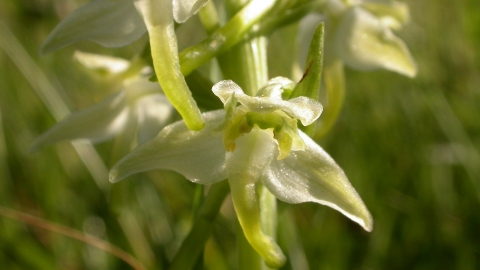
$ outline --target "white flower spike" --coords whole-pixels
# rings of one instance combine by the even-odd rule
[[[373,227],[372,217],[342,170],[326,152],[296,126],[296,121],[303,118],[307,124],[319,118],[322,108],[318,102],[307,98],[300,100],[281,100],[281,92],[293,85],[290,80],[283,78],[271,79],[253,98],[245,95],[239,86],[230,81],[219,82],[213,88],[214,92],[225,103],[225,110],[212,111],[203,114],[206,125],[202,131],[190,131],[182,120],[164,128],[156,138],[138,147],[114,166],[110,173],[110,181],[115,182],[136,173],[154,169],[171,170],[178,172],[191,181],[202,184],[211,184],[228,178],[234,204],[240,223],[250,244],[264,259],[270,267],[280,267],[286,259],[275,241],[262,232],[260,224],[260,211],[255,186],[260,181],[279,199],[289,203],[314,202],[334,208],[362,226],[366,231],[371,231]],[[241,103],[237,108],[237,101]]]

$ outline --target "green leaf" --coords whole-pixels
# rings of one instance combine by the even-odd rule
[[[304,74],[301,80],[295,87],[292,93],[291,98],[293,98],[301,96],[305,96],[313,99],[318,100],[319,91],[321,82],[321,76],[323,67],[324,37],[324,23],[320,23],[317,27],[315,31],[310,45],[304,70]],[[303,131],[310,135],[312,135],[315,129],[315,123],[314,123],[307,127],[300,127]]]

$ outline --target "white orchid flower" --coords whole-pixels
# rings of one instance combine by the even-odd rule
[[[95,42],[107,47],[121,47],[130,44],[141,37],[147,30],[144,20],[135,7],[135,3],[140,4],[146,0],[93,0],[76,9],[57,25],[44,42],[40,50],[41,54],[45,54],[64,47],[79,41],[86,40]],[[206,4],[207,0],[167,0],[172,2],[173,15],[176,21],[180,23],[184,22]],[[161,12],[155,11],[160,14]]]
[[[273,239],[263,234],[260,224],[260,211],[255,185],[260,182],[280,200],[290,203],[314,202],[332,207],[359,224],[367,231],[371,231],[373,226],[372,217],[359,196],[349,182],[343,171],[327,153],[309,137],[297,128],[298,119],[304,125],[309,125],[320,116],[322,109],[320,103],[305,97],[300,97],[289,100],[282,100],[283,89],[293,89],[293,82],[285,78],[278,77],[269,81],[254,97],[247,96],[240,87],[231,81],[222,81],[213,86],[213,91],[225,104],[225,110],[210,111],[202,115],[206,125],[202,131],[190,131],[182,120],[164,128],[156,138],[136,148],[113,167],[110,173],[110,181],[115,182],[136,173],[156,169],[177,171],[191,181],[200,184],[211,184],[228,178],[235,209],[246,237],[252,246],[264,259],[270,267],[280,267],[285,260],[284,255]]]
[[[107,140],[123,132],[128,128],[137,129],[137,139],[139,144],[152,139],[166,125],[173,112],[173,108],[167,99],[162,93],[158,84],[148,81],[148,76],[140,74],[132,75],[131,63],[123,59],[86,53],[78,52],[74,55],[80,63],[91,69],[101,69],[111,74],[123,77],[122,90],[113,94],[96,104],[73,113],[57,124],[37,139],[32,148],[33,149],[65,140],[86,139],[92,142],[99,142]],[[132,68],[135,69],[149,69],[145,66]]]
[[[189,89],[181,72],[178,54],[177,42],[174,29],[174,21],[183,22],[200,10],[209,0],[93,0],[73,12],[59,24],[47,38],[40,50],[42,54],[50,52],[81,40],[90,40],[107,47],[118,47],[130,44],[148,31],[153,62],[158,81],[170,102],[181,115],[191,129],[198,130],[202,128],[204,124],[201,118],[199,109]]]
[[[377,1],[351,1],[329,0],[326,5],[327,15],[327,31],[325,51],[327,60],[338,58],[348,66],[355,69],[368,71],[381,68],[396,72],[409,77],[414,77],[417,72],[417,66],[404,42],[391,31],[399,29],[409,20],[407,4],[394,1],[385,2]],[[300,39],[304,52],[308,47],[308,43],[315,28],[325,17],[313,14],[306,17],[301,24]]]

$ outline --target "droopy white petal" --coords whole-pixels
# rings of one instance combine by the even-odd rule
[[[371,70],[379,68],[384,68],[413,78],[417,72],[417,67],[406,46],[403,41],[394,35],[390,29],[377,18],[370,13],[360,8],[355,7],[347,11],[337,29],[335,39],[335,43],[338,55],[348,66],[361,70]]]
[[[173,108],[166,97],[161,94],[152,94],[140,98],[135,102],[138,117],[139,125],[138,136],[137,134],[138,143],[141,144],[146,142],[154,138],[166,124],[170,118],[172,114]]]
[[[280,200],[290,203],[314,202],[328,206],[339,211],[362,226],[366,231],[371,231],[373,227],[373,221],[369,212],[361,199],[355,190],[351,185],[343,171],[336,163],[326,152],[304,133],[300,131],[300,135],[306,143],[306,150],[291,152],[289,156],[283,160],[273,160],[263,180],[264,185]]]
[[[110,182],[116,182],[133,174],[150,170],[158,169],[175,171],[183,175],[192,182],[203,184],[211,184],[227,178],[225,167],[225,157],[226,153],[222,141],[221,132],[215,131],[215,128],[222,122],[225,115],[224,110],[217,110],[202,115],[206,123],[205,128],[200,131],[190,131],[182,120],[166,127],[152,140],[139,146],[115,165],[110,172]]]
[[[146,31],[145,25],[141,17],[135,9],[132,0],[94,0],[82,6],[74,11],[58,24],[43,44],[40,50],[41,54],[45,54],[82,40],[87,40],[96,42],[106,47],[121,47],[129,44],[141,37]]]
[[[128,119],[129,110],[126,105],[125,92],[121,91],[88,108],[83,109],[72,114],[67,117],[38,138],[32,147],[33,150],[46,145],[55,143],[64,140],[87,139],[93,142],[99,142],[110,138],[122,131]]]
[[[110,73],[115,74],[123,72],[129,68],[130,62],[124,59],[105,55],[101,55],[79,51],[75,51],[73,57],[81,64],[85,67],[89,69],[97,69],[104,70]]]
[[[315,100],[304,97],[300,97],[285,101],[280,99],[268,97],[252,97],[245,94],[239,86],[230,80],[225,80],[214,85],[212,89],[215,95],[217,95],[224,104],[233,93],[239,102],[250,110],[257,112],[272,112],[276,110],[281,110],[293,117],[300,120],[305,126],[314,122],[320,115],[323,109],[322,105]],[[271,90],[274,92],[278,90]]]
[[[173,0],[173,12],[175,20],[179,23],[183,23],[200,10],[209,0]]]

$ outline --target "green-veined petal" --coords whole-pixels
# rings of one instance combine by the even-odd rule
[[[57,124],[38,138],[32,147],[32,151],[43,146],[59,142],[64,140],[87,139],[93,142],[99,142],[110,138],[122,131],[129,117],[129,109],[127,106],[125,91],[122,91],[110,96],[99,103],[71,114]]]
[[[371,70],[379,68],[384,68],[413,78],[417,72],[417,67],[404,42],[393,34],[391,30],[379,19],[367,11],[357,7],[353,7],[344,14],[336,32],[335,41],[335,47],[340,58],[348,65],[353,68],[361,70]]]
[[[291,152],[289,156],[283,160],[273,160],[263,180],[264,185],[280,200],[290,203],[314,202],[328,206],[339,211],[362,226],[366,231],[371,231],[373,227],[373,221],[371,215],[356,191],[351,185],[343,171],[338,165],[326,152],[304,133],[300,131],[300,135],[304,141],[306,145],[305,151],[297,151]]]
[[[40,48],[40,53],[45,54],[82,40],[87,40],[96,42],[106,47],[119,47],[127,45],[133,42],[142,36],[146,31],[146,27],[143,20],[134,7],[132,0],[119,0],[115,1],[109,0],[94,0],[82,6],[75,10],[68,16],[60,22],[50,34]]]
[[[211,184],[227,178],[225,167],[225,159],[226,151],[222,142],[221,132],[215,130],[222,122],[225,116],[224,110],[219,110],[202,114],[207,126],[201,131],[193,131],[187,128],[184,121],[179,121],[164,128],[154,139],[139,146],[115,165],[110,172],[110,182],[116,182],[133,174],[150,170],[158,169],[175,171],[183,175],[192,182],[203,184]]]

